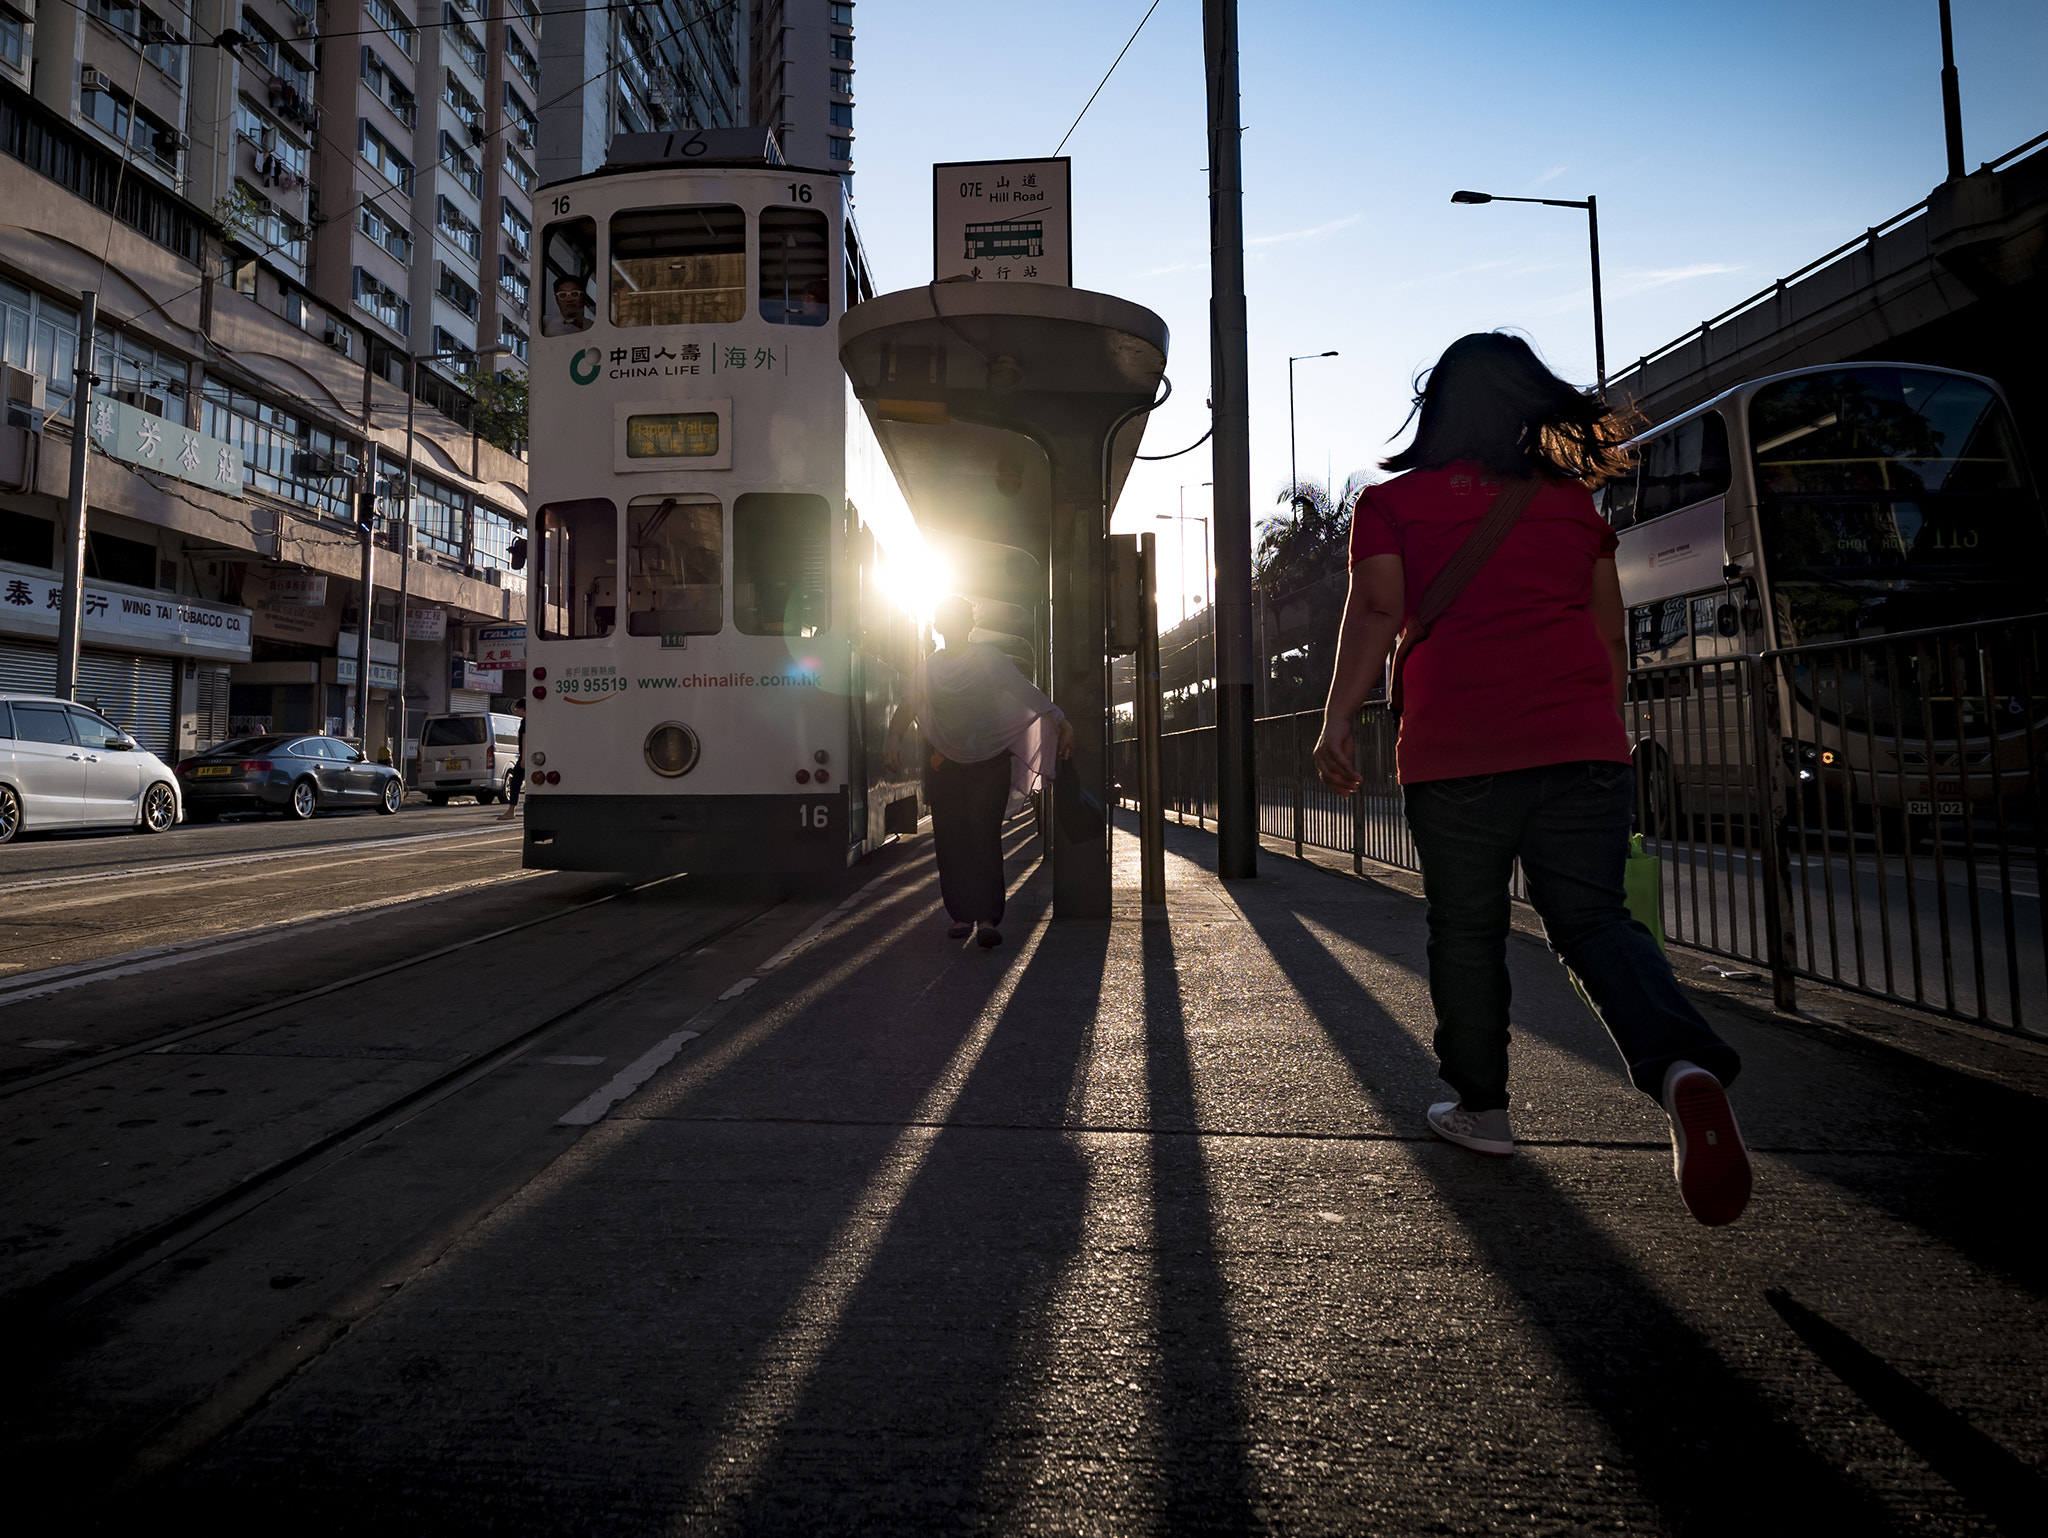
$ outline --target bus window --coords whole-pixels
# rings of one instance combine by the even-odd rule
[[[559,221],[547,226],[542,237],[542,290],[535,300],[541,311],[541,330],[547,337],[585,332],[595,323],[591,288],[596,266],[596,239],[594,219],[582,218]]]
[[[627,524],[628,633],[633,636],[718,634],[723,624],[723,508],[716,498],[704,495],[676,494],[636,498],[629,506]]]
[[[830,264],[828,226],[824,213],[798,209],[768,208],[760,217],[759,299],[761,318],[770,323],[814,326],[824,324],[830,315]]]
[[[830,510],[824,498],[809,494],[751,493],[738,497],[734,510],[734,618],[737,629],[744,634],[813,637],[829,625]]]
[[[1595,495],[1600,514],[1617,533],[1632,527],[1636,520],[1639,484],[1639,466],[1632,466],[1619,477],[1605,484]]]
[[[1640,445],[1640,489],[1635,508],[1635,521],[1644,521],[1727,492],[1731,481],[1729,441],[1726,423],[1718,412],[1708,411],[1667,432],[1656,435]]]
[[[617,515],[615,505],[607,499],[584,499],[543,506],[539,520],[541,567],[539,633],[546,639],[594,638],[609,635],[616,625]]]
[[[746,222],[742,209],[731,204],[630,211],[614,215],[610,223],[611,317],[614,326],[633,327],[737,322],[744,315]]]

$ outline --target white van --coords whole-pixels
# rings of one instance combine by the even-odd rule
[[[508,774],[518,759],[520,718],[512,714],[432,715],[420,724],[417,786],[435,806],[446,805],[453,795],[474,795],[480,804],[490,804],[505,793]]]

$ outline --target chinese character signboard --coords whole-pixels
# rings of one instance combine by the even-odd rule
[[[88,580],[84,586],[81,603],[84,641],[97,645],[126,645],[142,651],[211,657],[238,662],[250,659],[250,610]],[[63,602],[62,581],[45,570],[0,563],[0,633],[55,638]]]
[[[934,166],[934,280],[964,278],[979,281],[1072,285],[1069,159],[938,164]]]
[[[313,572],[295,566],[265,565],[260,573],[267,588],[261,601],[271,607],[325,608],[327,602],[327,578],[325,574]]]
[[[243,497],[242,452],[237,445],[209,437],[103,394],[92,397],[88,424],[91,443],[110,457],[237,499]]]
[[[481,627],[477,633],[477,666],[485,670],[522,669],[526,659],[526,627],[522,625]]]
[[[441,608],[408,606],[406,617],[406,634],[408,640],[427,642],[440,641],[446,637],[447,611]]]

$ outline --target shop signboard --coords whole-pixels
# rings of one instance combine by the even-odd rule
[[[458,659],[452,664],[450,688],[486,692],[495,694],[503,692],[502,671],[482,669],[475,663],[466,659]]]
[[[250,658],[251,614],[247,609],[90,580],[82,589],[82,639],[88,645],[166,654],[210,657],[244,663]],[[62,580],[47,570],[0,562],[0,633],[56,638],[63,602]]]
[[[1043,160],[946,163],[933,165],[934,279],[1073,285],[1069,158]]]
[[[519,669],[524,667],[526,658],[526,627],[522,625],[480,627],[477,633],[477,666],[490,670]]]
[[[426,642],[441,641],[446,637],[447,613],[445,609],[432,607],[409,607],[406,614],[406,634],[408,640]]]
[[[270,607],[324,608],[327,603],[327,575],[292,566],[265,565],[260,572],[265,588],[261,602]]]
[[[369,664],[369,684],[372,689],[395,690],[398,685],[398,672],[395,664],[373,661]],[[335,682],[342,685],[354,685],[357,680],[357,663],[355,657],[343,656],[335,659]]]
[[[207,436],[101,393],[92,398],[89,424],[90,442],[110,457],[236,499],[244,497],[242,451],[238,445]]]

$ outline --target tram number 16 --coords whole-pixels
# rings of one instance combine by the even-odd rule
[[[831,803],[827,802],[799,803],[799,814],[800,828],[805,831],[828,831],[831,823]]]

